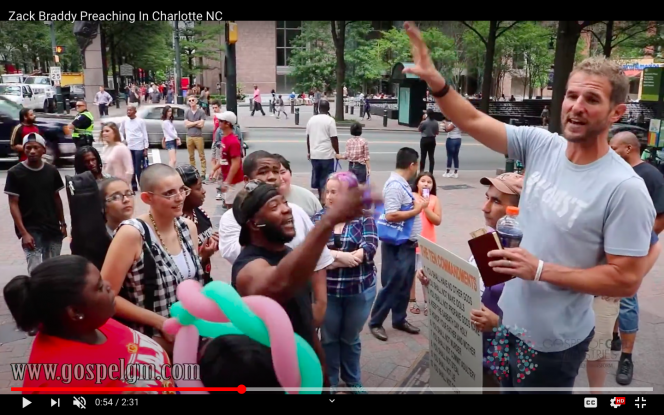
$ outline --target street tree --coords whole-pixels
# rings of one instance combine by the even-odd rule
[[[578,41],[583,30],[592,25],[598,23],[597,21],[559,21],[557,30],[554,63],[554,71],[553,88],[550,109],[550,116],[549,131],[561,133],[561,112],[562,104],[566,91],[567,81],[572,70],[577,56]]]
[[[351,90],[367,90],[369,85],[372,85],[381,78],[384,68],[380,59],[380,55],[379,51],[376,47],[377,40],[371,40],[367,38],[373,29],[370,22],[366,21],[358,21],[349,26],[346,40],[345,55],[345,59],[347,67],[344,85]]]
[[[50,28],[42,22],[30,21],[17,21],[13,22],[0,22],[0,52],[7,61],[13,63],[16,67],[21,69],[25,73],[30,73],[36,70],[47,71],[50,63],[53,61],[53,53],[50,35]]]
[[[648,33],[653,27],[656,22],[644,21],[602,21],[584,28],[584,32],[590,33],[596,41],[602,54],[609,59],[616,51],[619,58],[630,58],[643,56],[644,49],[649,46],[652,46],[650,37]]]
[[[343,106],[343,88],[345,79],[346,69],[345,53],[347,30],[348,26],[354,22],[351,21],[332,21],[330,26],[336,57],[336,66],[335,70],[336,76],[336,81],[335,118],[339,121],[344,121]]]
[[[204,70],[211,69],[218,69],[220,66],[210,66],[205,64],[204,61],[221,63],[221,53],[224,49],[224,24],[207,24],[207,22],[189,22],[184,28],[180,28],[180,47],[182,58],[182,76],[188,77],[192,83],[194,76]]]
[[[484,67],[482,79],[482,99],[480,105],[480,110],[488,114],[489,104],[492,86],[492,75],[494,64],[494,59],[496,48],[496,41],[506,32],[520,23],[520,21],[507,22],[503,21],[489,21],[487,30],[478,30],[482,22],[460,21],[475,34],[486,48],[486,53],[484,63]]]
[[[544,26],[538,22],[525,22],[516,27],[505,36],[505,40],[510,44],[509,46],[514,52],[512,59],[513,63],[512,75],[522,78],[524,81],[524,87],[523,96],[528,96],[531,100],[535,90],[540,88],[540,95],[542,95],[543,89],[548,83],[548,74],[553,63],[553,52],[552,43],[555,33],[551,27]]]
[[[297,90],[307,92],[315,88],[322,90],[328,85],[335,85],[335,72],[336,62],[334,46],[330,34],[330,21],[305,21],[300,34],[292,42],[293,50],[288,63],[293,69],[290,74],[295,80]]]

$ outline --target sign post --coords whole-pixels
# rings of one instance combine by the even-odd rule
[[[57,66],[51,66],[49,69],[50,76],[50,80],[54,82],[58,87],[61,81],[61,68]]]
[[[428,287],[430,340],[430,387],[453,389],[444,393],[474,393],[472,392],[461,392],[456,388],[481,388],[483,384],[483,354],[482,333],[478,331],[470,321],[470,310],[481,308],[479,277],[479,271],[466,261],[438,245],[420,236],[419,241],[422,257],[423,270],[430,282]]]

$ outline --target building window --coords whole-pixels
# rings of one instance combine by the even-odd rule
[[[302,21],[277,21],[276,30],[277,41],[276,58],[277,66],[288,66],[288,61],[292,53],[293,45],[292,47],[293,42],[301,33]]]
[[[295,87],[296,83],[295,79],[291,76],[287,75],[277,75],[277,79],[276,92],[279,94],[289,94],[294,91],[298,94],[298,91],[295,91]]]

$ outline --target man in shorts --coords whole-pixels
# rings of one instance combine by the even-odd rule
[[[234,133],[234,126],[237,121],[236,115],[232,111],[227,111],[216,115],[220,122],[219,127],[223,135],[221,141],[219,164],[215,167],[215,171],[221,169],[223,180],[219,189],[224,195],[224,202],[227,209],[231,208],[235,198],[239,191],[243,188],[244,182],[244,173],[242,167],[242,146],[238,138]]]

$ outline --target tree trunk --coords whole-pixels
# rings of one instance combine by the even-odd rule
[[[613,47],[612,45],[614,26],[614,21],[608,21],[607,24],[605,41],[603,50],[605,58],[610,58]]]
[[[119,95],[119,79],[117,71],[117,58],[116,54],[115,49],[113,46],[110,51],[111,53],[111,64],[113,80],[115,94],[116,100],[118,99]],[[111,44],[113,44],[112,38],[111,36]]]
[[[335,100],[335,118],[338,122],[344,120],[343,104],[343,88],[345,80],[345,75],[346,67],[344,54],[345,50],[345,41],[347,21],[338,21],[336,23],[331,21],[331,29],[333,33],[333,38],[335,46],[336,58],[336,86],[335,91],[336,95]],[[338,23],[338,29],[335,27]]]
[[[480,110],[488,115],[492,83],[492,74],[495,51],[497,28],[497,21],[490,21],[489,32],[487,38],[485,63],[484,64],[484,71],[482,87],[482,99],[480,103]]]
[[[554,62],[554,75],[550,113],[550,118],[549,131],[558,133],[562,133],[561,122],[561,109],[566,91],[566,87],[569,75],[573,68],[575,57],[577,44],[581,33],[581,26],[575,21],[559,21]]]
[[[108,88],[108,63],[107,59],[106,40],[106,36],[104,26],[100,25],[99,33],[100,37],[101,54],[102,62],[103,80],[103,84],[104,88]]]

